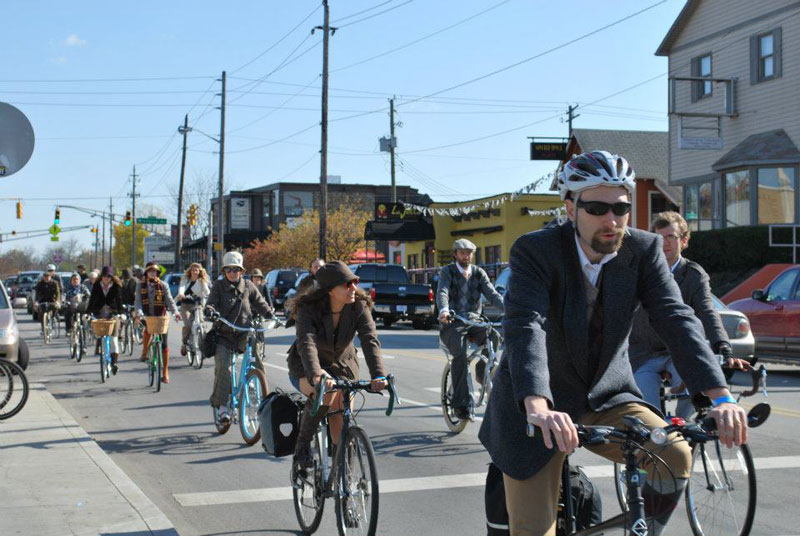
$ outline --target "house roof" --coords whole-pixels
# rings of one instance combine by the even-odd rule
[[[663,131],[606,130],[602,129],[573,129],[571,144],[577,143],[581,151],[604,150],[624,156],[632,165],[638,179],[653,179],[656,185],[673,204],[680,206],[682,197],[679,189],[668,184],[668,132]]]
[[[737,145],[711,166],[713,170],[718,171],[751,165],[766,164],[795,164],[800,162],[800,152],[783,128],[775,130],[751,135]]]
[[[669,53],[675,41],[686,26],[689,20],[696,10],[699,5],[701,0],[688,0],[675,20],[655,53],[658,56],[668,56]]]

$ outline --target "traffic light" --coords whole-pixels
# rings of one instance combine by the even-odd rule
[[[23,215],[23,209],[22,202],[17,200],[16,205],[16,218],[18,219],[22,219]]]
[[[197,212],[198,208],[196,204],[191,204],[188,210],[187,215],[187,223],[191,226],[196,225],[198,220],[198,216]]]
[[[12,230],[12,236],[16,236],[17,232],[16,230]]]
[[[98,232],[98,228],[96,227],[92,227],[90,230],[91,233],[97,234]]]
[[[126,211],[124,223],[126,227],[131,225],[131,211]]]
[[[60,223],[60,209],[58,208],[55,209],[54,223],[55,225],[59,225]]]

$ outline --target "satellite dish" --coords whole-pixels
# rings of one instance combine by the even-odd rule
[[[0,177],[12,175],[24,167],[31,157],[34,146],[34,134],[31,124],[26,116],[17,108],[7,103],[0,102]]]

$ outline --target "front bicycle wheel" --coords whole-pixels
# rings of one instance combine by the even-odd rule
[[[15,363],[4,359],[0,359],[0,420],[8,419],[19,413],[26,404],[29,394],[29,387],[27,378],[22,368]]]
[[[53,313],[51,317],[51,321],[53,325],[53,333],[55,334],[55,338],[59,338],[60,336],[60,320],[57,314],[58,313]]]
[[[444,369],[442,374],[440,390],[441,396],[441,405],[445,421],[449,429],[453,432],[457,434],[463,431],[466,427],[469,421],[466,419],[461,419],[456,415],[451,403],[452,399],[452,386],[451,363],[449,360]]]
[[[159,340],[155,347],[155,362],[154,367],[156,387],[156,392],[160,392],[161,388],[162,380],[162,352],[161,343]]]
[[[322,460],[322,451],[320,443],[321,434],[317,433],[311,446],[313,463],[312,467],[307,470],[305,475],[298,474],[293,467],[292,476],[293,501],[297,519],[303,532],[307,534],[313,534],[318,528],[323,514],[325,497],[324,490],[324,480]]]
[[[77,348],[77,353],[75,358],[76,362],[80,362],[83,356],[86,352],[86,342],[84,330],[82,326],[79,324],[75,326],[74,325]]]
[[[129,356],[132,356],[134,352],[135,336],[134,337],[135,328],[132,324],[132,320],[129,318],[126,323],[126,331],[125,335],[127,340],[127,351]]]
[[[77,359],[79,354],[79,350],[78,334],[77,330],[74,326],[68,333],[70,354],[70,359]]]
[[[127,322],[122,324],[121,329],[121,333],[119,337],[119,354],[121,355],[125,353],[128,349],[127,326]]]
[[[337,460],[338,473],[336,483],[337,490],[335,494],[337,526],[340,535],[344,536],[353,534],[373,536],[377,527],[379,500],[379,486],[373,447],[365,431],[358,427],[352,427],[347,430],[345,444],[338,447]]]
[[[110,360],[107,354],[108,347],[104,336],[101,343],[100,367],[100,371],[101,383],[104,383],[108,377],[108,364]]]
[[[239,425],[241,434],[243,439],[247,445],[252,445],[258,442],[261,437],[260,425],[258,415],[258,410],[261,403],[267,393],[267,387],[265,375],[260,369],[251,369],[246,376],[245,383],[242,390],[242,395],[239,406]]]
[[[204,357],[200,349],[202,341],[204,335],[202,327],[196,328],[193,327],[191,334],[190,341],[189,352],[192,356],[193,361],[193,365],[197,370],[202,369]]]
[[[747,536],[752,528],[756,504],[756,477],[751,454],[747,444],[728,449],[718,440],[693,445],[692,454],[692,474],[685,491],[687,511],[691,528],[696,536],[715,536],[732,535]]]
[[[42,327],[44,342],[45,344],[49,344],[51,339],[51,328],[49,320],[50,312],[43,313]]]
[[[148,386],[153,387],[155,380],[155,370],[156,372],[155,363],[155,350],[154,345],[151,344],[149,349],[148,356],[147,364],[148,376]]]

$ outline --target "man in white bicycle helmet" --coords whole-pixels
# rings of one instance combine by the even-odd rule
[[[558,185],[570,221],[563,225],[529,233],[518,238],[510,251],[510,276],[505,297],[505,347],[479,436],[503,476],[511,533],[515,535],[554,535],[561,470],[565,456],[580,444],[574,424],[621,426],[623,417],[635,416],[649,429],[666,425],[657,409],[643,402],[633,377],[628,356],[628,338],[636,305],[640,302],[669,351],[692,396],[703,392],[716,406],[709,414],[716,419],[721,441],[728,446],[746,442],[746,415],[728,392],[722,371],[705,339],[703,326],[683,300],[664,258],[661,236],[628,227],[635,185],[633,169],[624,157],[596,150],[573,157],[559,174]],[[669,466],[669,471],[649,458],[640,466],[648,473],[642,492],[653,535],[661,534],[690,476],[691,452],[687,443],[676,436],[662,446],[643,444]],[[619,444],[610,444],[588,449],[618,463],[623,460]],[[528,423],[536,426],[535,438],[526,436]]]

